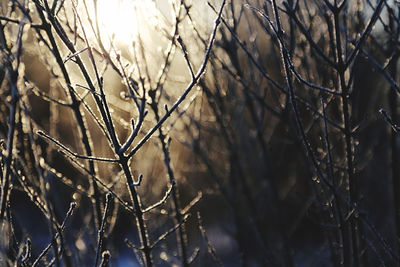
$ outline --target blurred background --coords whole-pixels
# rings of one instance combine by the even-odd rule
[[[1,0],[0,19],[1,58],[0,71],[0,139],[2,143],[2,200],[6,194],[0,241],[0,266],[92,266],[106,249],[111,255],[109,266],[145,266],[142,242],[122,162],[81,159],[76,154],[111,159],[118,158],[109,128],[111,119],[116,137],[123,145],[136,127],[138,134],[124,154],[129,154],[190,86],[190,91],[186,98],[130,159],[128,165],[135,182],[142,181],[136,188],[144,212],[143,217],[147,230],[154,266],[395,266],[399,263],[400,208],[398,106],[399,89],[397,82],[399,20],[399,5],[394,1],[359,0],[355,1],[245,1],[147,0],[93,1]],[[207,56],[207,49],[221,5],[224,5],[211,52]],[[205,74],[193,84],[193,77],[206,61]],[[10,132],[14,137],[11,163],[8,163]],[[104,222],[104,238],[99,250],[98,230]],[[110,191],[113,197],[106,206],[106,196]],[[15,84],[18,91],[18,98],[12,95]],[[143,119],[142,102],[148,111]],[[101,112],[106,106],[110,118]],[[69,205],[73,202],[77,203],[72,212]],[[44,250],[50,244],[58,249]],[[15,126],[10,122],[15,111]]]

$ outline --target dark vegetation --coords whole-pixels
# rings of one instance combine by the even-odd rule
[[[121,44],[102,35],[101,18],[96,9],[97,1],[27,0],[2,0],[0,10],[0,158],[0,266],[356,266],[398,266],[400,259],[400,162],[398,66],[399,62],[400,4],[395,0],[321,0],[209,1],[172,0],[161,8],[170,8],[170,18],[155,9],[166,21],[153,24],[139,24],[138,36],[129,44]]]

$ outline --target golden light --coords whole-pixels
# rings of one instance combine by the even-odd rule
[[[102,38],[108,40],[114,37],[116,41],[120,41],[125,43],[130,41],[137,36],[138,30],[138,23],[143,19],[140,15],[141,12],[138,12],[138,8],[137,1],[127,0],[112,1],[108,0],[98,0],[98,20],[101,30]],[[149,1],[142,1],[145,3]]]
[[[129,45],[138,38],[139,31],[141,35],[148,31],[148,27],[156,20],[157,14],[157,8],[153,0],[97,0],[98,21],[100,30],[100,36],[104,45],[108,48],[111,41],[112,41],[118,45]],[[87,7],[89,8],[89,15],[91,18],[95,18],[94,13],[94,6],[89,3]]]

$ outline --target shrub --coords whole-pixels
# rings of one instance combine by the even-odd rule
[[[98,266],[157,265],[296,266],[393,266],[399,262],[400,213],[398,95],[400,91],[397,81],[399,20],[399,7],[396,1],[383,0],[331,1],[216,1],[206,4],[199,1],[119,1],[110,5],[103,1],[1,0],[0,29],[1,64],[0,73],[0,107],[1,169],[0,216],[1,226],[0,259],[3,266]]]

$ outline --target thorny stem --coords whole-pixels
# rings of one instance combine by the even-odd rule
[[[187,243],[187,237],[179,200],[179,192],[174,172],[171,165],[169,149],[166,138],[162,128],[158,128],[159,133],[158,137],[161,143],[164,157],[164,163],[167,170],[170,186],[171,184],[171,193],[174,212],[174,223],[179,226],[177,230],[177,241],[182,264],[185,267],[189,266],[188,259],[186,241]],[[153,90],[155,93],[159,89],[159,96],[156,100],[156,93],[150,94],[152,101],[151,107],[155,115],[156,120],[160,121],[160,115],[158,105],[159,104],[163,89],[163,77],[167,75],[171,58],[175,45],[175,38],[178,34],[180,20],[179,16],[183,5],[180,5],[178,10],[176,13],[175,24],[173,36],[170,45],[167,50],[167,54],[165,58],[165,62],[163,68],[156,85]],[[181,46],[190,71],[192,80],[196,77],[195,76],[188,57],[186,49],[180,36],[179,35],[176,39]]]
[[[284,47],[283,36],[283,30],[276,2],[276,0],[272,0],[273,9],[273,13],[275,17],[276,28],[279,41],[280,51],[282,64],[284,69],[286,83],[288,88],[288,94],[290,103],[292,107],[297,126],[300,132],[301,138],[304,145],[306,149],[308,155],[311,159],[314,165],[318,175],[320,179],[324,180],[323,174],[319,168],[314,154],[311,148],[305,133],[304,127],[299,114],[296,100],[293,86],[292,81],[292,75],[290,71],[290,66],[289,62],[290,56],[287,49]],[[336,193],[336,188],[332,188],[335,199],[339,200],[338,199]],[[331,186],[328,181],[327,185]]]
[[[52,52],[55,57],[56,61],[62,72],[65,81],[68,88],[69,96],[71,100],[71,104],[70,106],[73,111],[78,126],[80,131],[82,144],[83,144],[86,153],[90,158],[92,155],[92,150],[89,133],[83,116],[80,110],[80,106],[81,102],[77,98],[73,89],[71,86],[71,80],[68,72],[63,61],[57,44],[51,29],[51,25],[47,22],[40,5],[36,4],[37,10],[43,23],[44,29],[47,35],[52,46]],[[100,192],[97,184],[94,178],[96,175],[96,168],[93,160],[89,160],[90,180],[90,185],[93,196],[91,200],[93,204],[94,218],[94,222],[97,229],[100,224],[101,218],[101,207]],[[49,19],[53,16],[49,14]]]
[[[219,13],[215,22],[215,25],[210,39],[202,65],[196,75],[181,96],[175,103],[157,123],[136,146],[129,154],[127,157],[120,155],[120,163],[123,169],[134,205],[137,222],[140,230],[141,242],[143,247],[141,251],[145,254],[146,266],[152,266],[151,251],[148,241],[147,229],[144,225],[143,214],[136,191],[133,185],[134,183],[129,167],[127,164],[129,160],[138,150],[154,133],[158,129],[159,129],[164,122],[183,101],[192,89],[197,83],[204,71],[208,61],[213,43],[215,38],[217,29],[220,22],[220,18],[222,14],[222,11],[226,1],[224,1],[221,6]],[[177,212],[176,218],[180,224],[182,218],[179,211],[178,198],[174,199],[175,208]],[[183,245],[181,247],[182,257],[185,257],[183,262],[186,262],[187,255]],[[184,234],[181,226],[178,231],[182,242],[184,242]],[[172,183],[172,191],[175,187],[174,181]],[[173,196],[177,197],[177,193],[175,190]],[[169,176],[171,180],[174,176]]]
[[[148,237],[147,228],[144,221],[143,212],[140,201],[140,198],[135,188],[135,184],[132,175],[131,171],[128,164],[129,161],[127,157],[123,155],[120,155],[120,165],[122,168],[127,182],[127,186],[129,191],[131,200],[133,204],[135,216],[139,232],[140,237],[140,241],[142,245],[142,249],[141,250],[144,255],[145,259],[145,263],[147,267],[153,266],[153,263],[151,253],[151,249]]]
[[[211,52],[212,48],[216,35],[218,27],[221,21],[222,11],[225,5],[226,0],[224,0],[218,13],[212,33],[208,44],[206,50],[203,60],[202,64],[199,69],[197,73],[190,83],[178,99],[160,120],[156,124],[139,142],[128,155],[128,158],[132,157],[147,141],[168,118],[178,107],[184,100],[198,82],[205,71]]]
[[[96,254],[95,263],[94,267],[97,267],[98,265],[98,261],[100,257],[100,254],[103,248],[103,241],[106,223],[107,217],[108,214],[107,214],[111,204],[112,198],[112,194],[110,193],[108,193],[106,197],[106,202],[103,216],[100,227],[98,231],[97,249]]]
[[[19,26],[18,33],[16,41],[16,45],[17,49],[15,57],[16,61],[15,67],[13,67],[13,63],[11,60],[12,55],[8,55],[7,62],[8,68],[7,79],[10,87],[11,93],[11,105],[9,117],[9,125],[7,137],[7,154],[4,163],[4,167],[0,182],[1,186],[0,194],[0,223],[2,223],[5,216],[6,208],[8,200],[11,181],[11,168],[13,156],[14,139],[15,135],[16,127],[16,115],[19,108],[19,99],[20,97],[17,85],[18,79],[18,69],[20,65],[20,58],[22,46],[22,39],[23,31],[25,23],[23,19]],[[7,44],[5,39],[1,38],[1,46],[5,48]],[[1,24],[2,35],[3,37],[3,27]]]
[[[349,91],[349,85],[346,84],[346,71],[347,67],[344,61],[345,56],[342,49],[342,43],[340,17],[342,8],[336,4],[331,8],[334,18],[334,23],[337,59],[336,65],[336,69],[338,73],[341,92],[342,108],[342,113],[344,124],[344,128],[345,146],[346,154],[347,172],[349,187],[350,202],[357,206],[358,198],[358,184],[355,177],[352,134],[352,127],[350,114]],[[344,251],[344,262],[345,266],[350,266],[351,262],[355,267],[359,266],[359,258],[360,254],[359,249],[359,243],[360,241],[358,236],[359,230],[358,220],[355,216],[351,216],[349,224],[351,231],[349,238],[344,241],[344,246],[350,243],[351,245],[351,251]],[[351,261],[348,257],[351,252],[353,253]]]
[[[175,224],[179,224],[183,222],[183,217],[181,211],[179,200],[179,193],[175,176],[174,172],[171,165],[170,158],[169,150],[166,138],[168,138],[164,134],[161,127],[159,130],[159,139],[161,143],[164,156],[164,161],[167,171],[169,179],[169,183],[171,184],[171,194],[175,218]],[[178,240],[178,244],[183,267],[189,266],[186,246],[186,238],[187,240],[184,224],[183,224],[177,229]],[[157,120],[159,120],[158,110],[157,106],[152,106]]]
[[[18,106],[18,90],[16,84],[16,80],[14,84],[14,82],[10,84],[11,88],[12,100],[11,111],[10,109],[9,125],[7,147],[7,156],[5,160],[5,169],[4,167],[2,178],[0,206],[0,219],[3,219],[5,215],[6,207],[8,199],[10,183],[11,167],[13,150],[14,140],[14,136],[16,124],[15,119]],[[13,76],[17,76],[16,71]]]
[[[333,188],[338,188],[338,183],[333,170],[333,165],[332,167],[333,161],[331,147],[327,122],[326,117],[325,105],[323,101],[321,101],[323,113],[324,133],[324,140],[327,152],[327,157],[328,173],[330,177],[332,182]],[[333,203],[335,211],[335,214],[338,218],[339,225],[340,231],[339,244],[342,246],[343,256],[347,253],[348,249],[348,245],[344,239],[347,237],[346,227],[347,227],[345,222],[343,218],[343,214],[342,211],[343,209],[339,199],[335,198]],[[341,259],[340,266],[344,263]]]

